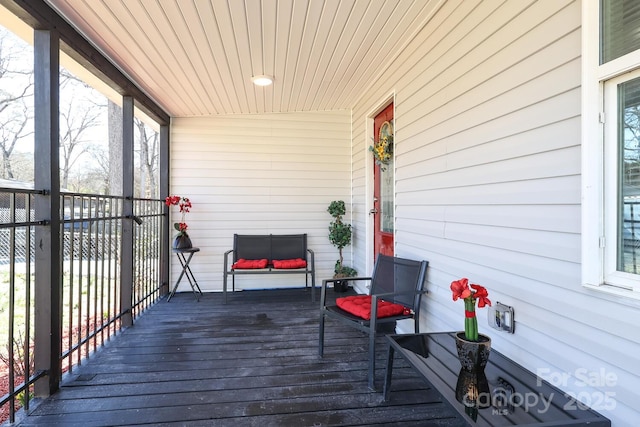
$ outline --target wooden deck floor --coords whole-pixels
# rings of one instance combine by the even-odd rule
[[[157,425],[220,426],[396,426],[467,425],[441,397],[399,360],[396,364],[390,402],[383,403],[380,392],[369,392],[366,379],[366,337],[358,332],[328,320],[325,357],[321,359],[317,353],[319,303],[311,303],[309,290],[245,291],[230,295],[229,303],[224,305],[220,294],[205,294],[198,303],[190,293],[177,294],[170,302],[162,300],[138,319],[136,323],[92,357],[64,381],[60,392],[39,404],[31,415],[22,420],[19,425],[75,426]],[[386,346],[382,337],[378,353],[377,385],[382,386]]]

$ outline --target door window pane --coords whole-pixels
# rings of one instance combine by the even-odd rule
[[[394,231],[394,165],[394,161],[392,157],[387,166],[385,166],[384,170],[380,170],[381,177],[380,182],[380,193],[381,201],[380,205],[381,211],[381,222],[380,227],[382,232],[393,233]]]

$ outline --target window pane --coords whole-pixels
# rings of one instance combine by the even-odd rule
[[[381,231],[389,233],[394,233],[394,164],[392,158],[387,166],[386,165],[383,171],[381,168],[380,193],[381,201],[380,205],[381,211]]]
[[[600,64],[605,63],[622,56],[635,50],[640,49],[640,1],[636,0],[601,0],[601,53]]]
[[[620,177],[618,177],[620,193],[618,199],[618,254],[617,258],[618,270],[630,273],[640,273],[640,202],[640,77],[621,84],[618,87],[620,117],[618,121]]]

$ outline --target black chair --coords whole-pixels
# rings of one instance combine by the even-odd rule
[[[413,318],[415,325],[415,333],[419,333],[419,315],[422,295],[427,291],[423,290],[428,262],[411,260],[397,257],[386,256],[381,254],[377,259],[371,277],[358,277],[348,278],[349,281],[370,281],[369,288],[369,294],[371,298],[371,310],[370,321],[350,313],[335,305],[326,305],[327,284],[345,279],[331,279],[323,280],[321,292],[321,307],[319,331],[319,355],[323,358],[324,346],[324,340],[325,318],[332,318],[368,334],[369,338],[369,352],[368,385],[370,389],[375,390],[374,384],[375,362],[375,339],[380,325],[394,323],[398,320]],[[402,305],[407,309],[402,314],[389,317],[378,317],[378,303],[379,299]]]

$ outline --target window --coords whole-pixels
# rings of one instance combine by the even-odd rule
[[[635,71],[604,82],[604,131],[605,151],[604,155],[605,185],[604,204],[605,232],[605,279],[606,283],[623,287],[636,287],[635,283],[640,282],[640,71]]]
[[[583,189],[582,259],[583,281],[585,286],[619,295],[640,298],[640,3],[634,0],[600,0],[599,5],[594,2],[584,2],[583,49]]]

